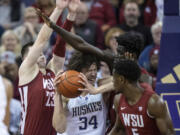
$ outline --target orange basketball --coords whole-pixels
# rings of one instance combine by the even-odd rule
[[[77,81],[82,80],[79,76],[80,73],[74,70],[70,70],[65,72],[64,72],[60,78],[61,81],[60,82],[58,85],[58,92],[64,96],[68,98],[74,98],[80,95],[81,93],[82,92],[77,90],[80,88],[83,88],[83,85],[82,85]]]

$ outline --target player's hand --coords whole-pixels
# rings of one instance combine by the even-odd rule
[[[81,0],[70,0],[70,2],[68,6],[69,12],[73,13],[77,13],[76,12],[81,2],[79,1]]]
[[[62,75],[64,72],[65,71],[59,71],[55,77],[53,81],[54,86],[57,91],[58,84],[62,81],[60,79]]]
[[[70,0],[56,0],[56,7],[62,10],[66,8],[66,6],[67,8]]]
[[[81,81],[77,81],[85,87],[83,88],[79,88],[78,90],[80,91],[87,92],[91,94],[95,94],[96,92],[96,88],[95,90],[94,86],[91,85],[88,81],[84,74],[80,73],[79,77],[83,80]]]
[[[51,21],[48,17],[48,16],[43,13],[43,11],[42,13],[40,9],[36,8],[35,8],[37,15],[41,17],[46,24],[50,27],[51,27],[53,22],[51,22]]]
[[[132,53],[128,52],[125,52],[124,56],[126,60],[127,59],[130,60],[135,61],[135,57]]]

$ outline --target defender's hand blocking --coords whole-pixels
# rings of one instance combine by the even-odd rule
[[[85,75],[81,73],[80,73],[79,77],[84,81],[77,81],[85,87],[85,88],[82,89],[80,88],[77,90],[87,92],[91,94],[95,94],[96,92],[96,91],[95,87],[90,84],[87,79]]]
[[[47,17],[48,16],[43,13],[43,11],[42,13],[40,9],[35,8],[37,15],[41,17],[43,19],[44,23],[45,23],[50,27],[51,27],[53,22]]]

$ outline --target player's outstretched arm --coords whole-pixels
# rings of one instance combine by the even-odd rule
[[[60,82],[60,79],[59,79],[63,72],[59,72],[55,78],[54,80],[54,84],[56,91],[56,93],[54,99],[54,105],[55,103],[54,111],[53,115],[52,124],[56,131],[60,133],[64,133],[66,129],[67,120],[66,119],[66,111],[63,106],[66,104],[63,104],[62,96],[57,92],[57,86]]]
[[[91,94],[96,94],[109,92],[115,90],[114,87],[113,80],[111,79],[108,80],[110,81],[106,84],[102,85],[101,86],[96,88],[92,85],[89,83],[87,79],[83,73],[80,73],[79,77],[83,80],[78,82],[80,83],[84,86],[83,90],[82,88],[80,88],[77,90],[84,91],[85,91]]]
[[[53,57],[49,64],[48,63],[48,68],[49,68],[53,71],[55,72],[53,73],[58,73],[58,71],[62,69],[64,65],[65,57],[66,47],[66,43],[60,35],[58,33],[56,40],[56,42],[53,48]],[[81,0],[71,0],[68,5],[68,10],[69,10],[66,21],[64,22],[63,26],[62,26],[65,30],[70,31],[73,25],[74,20],[75,22],[77,8],[79,7],[80,1]]]
[[[26,73],[26,71],[28,71],[32,73],[36,68],[37,66],[36,64],[37,60],[43,51],[44,48],[47,41],[48,41],[51,34],[53,30],[50,28],[45,24],[44,24],[41,29],[36,40],[34,44],[31,48],[27,56],[20,67],[19,71],[19,75],[22,76],[24,75],[24,69]],[[56,7],[50,17],[50,20],[51,18],[52,22],[56,22],[58,19],[63,10],[66,6],[68,4],[68,0],[56,0]],[[39,13],[42,11],[38,10],[37,9],[37,13]]]
[[[113,55],[108,55],[98,48],[97,48],[92,45],[91,45],[84,40],[79,36],[67,31],[62,28],[58,26],[49,19],[46,15],[42,14],[39,15],[43,18],[43,19],[45,23],[60,35],[61,35],[62,38],[69,44],[74,48],[77,50],[78,50],[84,53],[91,53],[95,55],[101,59],[109,63],[110,62],[112,61],[109,61],[113,59]]]
[[[113,128],[109,134],[107,135],[125,135],[125,130],[123,126],[119,117],[119,114],[118,111],[119,113],[118,109],[120,97],[120,93],[119,95],[116,95],[114,99],[114,103],[116,114],[116,122]]]
[[[164,102],[159,96],[155,94],[156,95],[153,95],[150,99],[148,103],[148,110],[149,114],[155,118],[157,126],[159,129],[162,135],[175,135],[173,125],[169,114],[168,113],[167,108]]]

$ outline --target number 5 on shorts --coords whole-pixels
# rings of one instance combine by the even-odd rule
[[[86,130],[88,125],[88,124],[93,126],[93,129],[96,129],[98,124],[97,122],[97,118],[94,114],[90,119],[89,122],[87,118],[88,117],[80,117],[79,119],[82,124],[83,122],[83,125],[78,127],[80,128],[78,129],[82,130]]]
[[[134,128],[132,128],[132,131],[133,135],[140,135],[137,133],[138,129]]]

